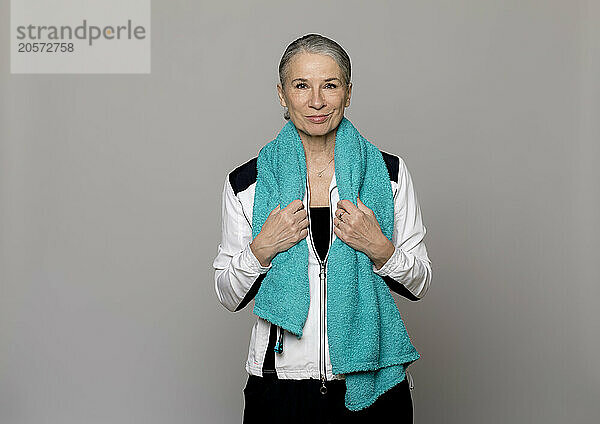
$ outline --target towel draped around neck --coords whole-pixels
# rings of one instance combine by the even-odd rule
[[[339,238],[335,238],[328,254],[326,267],[327,289],[327,328],[330,356],[333,374],[345,374],[346,389],[345,404],[348,410],[360,410],[373,404],[378,397],[404,379],[406,368],[420,357],[410,339],[390,290],[382,278],[373,271],[372,262],[366,254],[349,246]],[[334,150],[335,173],[340,200],[346,199],[357,205],[357,197],[374,212],[383,234],[391,241],[394,227],[394,201],[389,175],[380,150],[363,137],[347,118],[343,117],[336,131]],[[275,138],[260,150],[257,161],[257,180],[254,200],[252,238],[257,236],[271,211],[278,205],[283,209],[295,199],[304,199],[306,184],[306,161],[305,152],[297,129],[290,119]],[[310,288],[308,278],[308,244],[305,238],[287,250],[279,253],[272,260],[272,266],[263,280],[256,296],[253,312],[258,316],[301,338],[310,303]]]

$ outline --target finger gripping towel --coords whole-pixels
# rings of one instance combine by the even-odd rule
[[[367,255],[349,246],[339,238],[334,238],[327,260],[327,325],[330,356],[333,374],[345,374],[346,389],[345,404],[348,410],[360,410],[373,404],[378,397],[404,379],[406,367],[421,357],[411,342],[398,309],[389,289],[381,277],[373,272],[371,260]],[[334,154],[335,173],[340,200],[348,199],[356,206],[358,198],[374,212],[383,234],[391,241],[394,227],[394,204],[390,178],[380,150],[363,137],[348,119],[343,117],[336,131]],[[297,129],[290,119],[275,138],[260,150],[257,161],[257,180],[254,199],[252,236],[256,238],[270,213],[279,203],[281,210],[295,199],[303,200],[306,186],[306,157]],[[287,250],[279,253],[272,260],[272,266],[263,280],[256,296],[253,312],[258,316],[294,334],[300,339],[308,313],[310,301],[310,290],[308,278],[308,244],[305,238]]]

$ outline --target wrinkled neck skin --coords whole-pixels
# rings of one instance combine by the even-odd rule
[[[308,165],[313,164],[318,167],[321,164],[326,165],[334,156],[335,136],[336,138],[337,125],[334,130],[324,135],[312,136],[300,130],[298,132],[304,148],[306,159]]]

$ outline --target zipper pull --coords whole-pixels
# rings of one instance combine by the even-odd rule
[[[279,335],[278,340],[274,348],[275,352],[279,354],[283,353],[283,334],[284,330],[280,327],[278,327],[279,333]]]
[[[322,376],[321,381],[322,384],[320,388],[320,392],[323,396],[324,395],[327,393],[327,388],[325,384],[325,380]]]
[[[325,263],[321,263],[320,266],[320,271],[319,275],[321,280],[323,280],[325,279],[326,271],[326,267]]]

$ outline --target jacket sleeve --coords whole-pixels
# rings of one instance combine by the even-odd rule
[[[399,156],[398,188],[394,196],[395,221],[392,241],[395,247],[395,251],[385,264],[378,271],[373,264],[373,271],[382,277],[391,290],[411,300],[416,301],[422,299],[430,287],[432,275],[432,269],[424,241],[426,233],[426,228],[423,223],[419,204],[410,173],[403,160]]]
[[[228,176],[224,184],[222,200],[222,240],[218,247],[218,252],[213,264],[215,271],[215,290],[220,303],[231,312],[237,312],[246,306],[255,296],[261,283],[271,266],[263,267],[250,249],[250,244],[252,240],[252,232],[251,227],[244,214],[240,200],[234,192]]]

